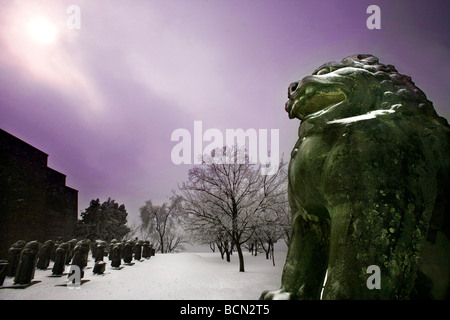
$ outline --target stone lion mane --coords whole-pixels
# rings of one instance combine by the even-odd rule
[[[415,85],[410,76],[400,74],[393,65],[387,65],[379,63],[379,59],[371,54],[360,54],[349,56],[338,62],[333,62],[327,63],[319,67],[312,73],[313,75],[322,74],[335,71],[342,68],[349,67],[362,69],[370,72],[379,80],[380,88],[383,94],[379,102],[378,109],[388,109],[394,105],[398,105],[403,103],[404,107],[418,110],[422,113],[436,118],[443,124],[448,126],[447,120],[439,116],[436,112],[431,101],[428,100],[424,92]]]

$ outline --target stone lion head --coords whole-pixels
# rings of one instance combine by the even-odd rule
[[[440,122],[448,125],[446,120],[437,115],[431,103],[423,92],[416,86],[409,76],[398,73],[394,66],[381,64],[377,58],[368,54],[360,54],[347,57],[340,61],[326,63],[315,70],[311,75],[291,84],[288,90],[288,101],[285,106],[290,118],[297,118],[301,120],[316,119],[322,119],[329,123],[347,123],[400,113],[404,116],[420,114],[434,117]]]

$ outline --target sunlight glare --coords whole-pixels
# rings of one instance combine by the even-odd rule
[[[43,18],[35,18],[30,22],[29,27],[30,34],[32,39],[40,43],[44,43],[48,44],[53,42],[56,40],[58,32],[56,26],[47,20]]]

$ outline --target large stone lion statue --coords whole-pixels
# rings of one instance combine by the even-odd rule
[[[394,66],[381,64],[373,55],[359,54],[321,66],[311,75],[289,85],[286,107],[289,117],[301,119],[297,141],[292,152],[289,167],[289,199],[292,215],[292,235],[282,277],[281,289],[263,292],[261,299],[398,299],[449,298],[450,258],[450,221],[449,217],[450,179],[450,127],[445,119],[437,115],[432,104],[410,78],[397,72]]]

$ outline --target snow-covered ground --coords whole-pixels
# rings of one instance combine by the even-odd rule
[[[187,252],[170,254],[157,254],[148,260],[134,261],[134,265],[130,266],[123,265],[121,270],[113,270],[107,257],[103,260],[107,263],[105,274],[101,275],[93,275],[93,259],[89,255],[89,262],[83,280],[87,280],[78,288],[69,289],[66,285],[67,276],[57,277],[51,277],[52,262],[47,270],[37,270],[33,279],[36,283],[24,289],[12,289],[8,288],[0,289],[0,300],[55,299],[61,300],[78,299],[115,299],[193,300],[251,300],[258,299],[262,291],[268,289],[278,289],[281,281],[281,274],[286,252],[275,252],[275,267],[270,260],[266,260],[263,253],[255,257],[245,252],[245,272],[239,272],[237,253],[233,254],[230,263],[220,259],[220,253],[197,253]],[[4,286],[13,285],[13,278],[6,277]]]

